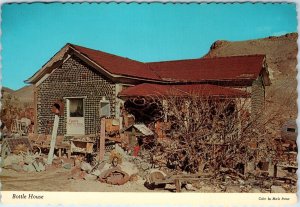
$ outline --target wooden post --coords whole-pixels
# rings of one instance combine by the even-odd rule
[[[275,164],[274,167],[273,178],[276,178],[277,176],[277,164]]]
[[[67,156],[70,160],[71,156],[71,149],[68,149],[67,152]]]
[[[56,113],[55,117],[53,127],[51,140],[49,153],[48,156],[47,164],[52,164],[53,157],[54,153],[54,151],[57,135],[59,121],[59,117]]]
[[[103,117],[102,119],[101,117],[101,123],[100,136],[99,151],[99,161],[102,161],[104,159],[105,149],[105,120],[107,120]]]
[[[119,118],[119,129],[122,130],[123,126],[123,117],[121,115]]]
[[[179,179],[175,179],[176,192],[181,192],[181,183]]]

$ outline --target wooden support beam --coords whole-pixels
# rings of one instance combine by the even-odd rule
[[[102,161],[104,159],[105,149],[105,118],[101,118],[101,124],[100,135],[99,150],[99,161]]]
[[[181,181],[179,179],[175,179],[176,192],[181,192]]]
[[[71,150],[69,148],[67,151],[67,156],[70,160],[71,156]]]
[[[277,164],[275,164],[274,167],[273,178],[276,178],[277,176],[277,172],[278,168],[277,170]]]
[[[48,155],[47,164],[52,164],[52,163],[54,152],[56,141],[58,128],[59,120],[59,116],[57,115],[55,115],[53,127],[51,140],[49,153]]]

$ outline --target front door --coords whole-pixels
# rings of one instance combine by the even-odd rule
[[[67,135],[84,135],[85,133],[84,111],[84,99],[82,98],[68,98],[67,101],[67,122],[66,127],[67,131]]]

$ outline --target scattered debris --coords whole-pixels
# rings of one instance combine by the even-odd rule
[[[75,152],[84,153],[92,153],[93,151],[93,146],[95,142],[95,138],[89,137],[82,136],[84,137],[80,137],[74,138],[70,140],[71,144],[71,149],[70,147],[71,153]]]
[[[12,164],[11,166],[11,170],[12,169],[18,172],[21,172],[23,169],[22,165],[16,164]]]
[[[20,154],[18,153],[25,152],[33,150],[32,149],[31,145],[28,139],[29,138],[20,137],[22,138],[8,138],[4,139],[4,140],[1,147],[1,156],[4,160],[6,156],[12,154],[10,153],[16,154]]]
[[[23,166],[23,170],[29,172],[35,172],[36,171],[35,167],[31,164],[27,165],[25,165]]]
[[[47,164],[47,151],[50,141],[39,143],[37,138],[29,139],[25,137],[9,138],[4,139],[2,146],[2,168],[11,169],[18,172],[35,172],[39,173],[60,168],[70,172],[70,178],[72,179],[106,183],[112,185],[123,185],[129,182],[139,183],[152,190],[156,189],[180,192],[185,191],[241,192],[247,192],[254,193],[263,192],[280,193],[296,191],[295,185],[297,180],[296,174],[297,168],[297,148],[294,138],[281,139],[275,139],[274,143],[276,147],[274,159],[256,158],[248,161],[240,160],[222,162],[219,166],[217,161],[223,153],[234,153],[230,147],[221,143],[200,143],[201,147],[194,151],[187,151],[179,140],[168,140],[168,136],[178,136],[169,132],[162,132],[164,138],[155,139],[156,126],[152,127],[141,123],[137,124],[133,123],[123,130],[118,130],[119,126],[116,120],[109,120],[106,132],[105,145],[109,144],[110,151],[105,148],[104,158],[99,161],[99,151],[95,151],[99,144],[99,137],[91,136],[72,137],[69,141],[70,145],[69,151],[56,145],[52,165]],[[207,147],[215,153],[213,157],[202,159],[201,155],[203,147]],[[291,125],[285,125],[285,135],[294,136],[295,127]],[[58,143],[62,143],[63,137],[58,137]],[[165,128],[172,131],[172,124]],[[257,142],[253,148],[253,150],[257,150]],[[128,140],[121,138],[124,134]],[[168,125],[163,122],[159,125]],[[289,129],[293,127],[294,131]],[[206,156],[210,156],[209,152]]]
[[[24,159],[23,156],[19,155],[18,155],[13,154],[9,155],[5,158],[3,159],[1,163],[2,163],[2,167],[4,167],[4,168],[8,166],[11,166],[13,164],[18,164],[22,162],[23,162]]]
[[[286,193],[286,191],[283,187],[279,186],[272,186],[271,189],[271,193]]]
[[[186,190],[191,191],[196,191],[197,189],[193,187],[193,185],[188,183],[188,184],[185,185]]]
[[[115,152],[112,152],[110,158],[111,164],[111,168],[107,170],[106,170],[99,176],[99,180],[102,182],[103,182],[114,185],[122,185],[129,181],[130,177],[129,177],[128,173],[124,172],[119,165],[120,164],[122,163],[122,158],[120,154]]]
[[[15,133],[21,135],[21,136],[26,135],[28,134],[31,123],[31,120],[25,117],[21,118],[20,120],[16,119],[12,120],[11,131],[13,133]]]
[[[112,168],[107,170],[102,173],[99,178],[100,181],[103,182],[114,185],[122,185],[129,181],[130,177],[129,176],[126,172],[122,171],[120,167],[114,167]]]
[[[98,179],[97,178],[98,176],[91,174],[86,174],[84,178],[84,180],[94,181]]]
[[[80,166],[82,170],[86,172],[90,172],[92,169],[92,167],[89,163],[85,162],[81,162],[81,165]]]
[[[72,167],[73,166],[69,163],[65,163],[64,165],[63,163],[63,168],[67,169],[71,169]]]

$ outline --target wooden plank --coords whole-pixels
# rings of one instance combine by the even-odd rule
[[[175,179],[176,192],[181,192],[181,181],[179,179]]]
[[[108,140],[117,142],[121,142],[121,138],[117,137],[118,138],[114,137],[107,137],[106,140]]]
[[[155,180],[154,183],[155,185],[164,184],[174,184],[174,179],[167,179],[165,180]]]
[[[58,128],[59,120],[59,116],[57,115],[55,115],[54,123],[53,127],[51,140],[49,153],[48,155],[47,164],[52,164],[53,157],[54,153],[54,151],[56,140]]]
[[[71,139],[75,141],[76,141],[80,140],[78,141],[83,141],[79,139],[88,138],[92,139],[96,137],[96,135],[94,134],[90,134],[88,135],[76,135],[72,136],[75,137]],[[88,140],[87,142],[89,142]]]
[[[174,180],[179,180],[183,182],[187,182],[196,181],[202,180],[199,178],[169,178],[171,179],[161,180],[155,180],[154,183],[155,185],[164,184],[172,184],[176,181]],[[205,180],[207,179],[202,178]]]
[[[297,178],[289,177],[276,177],[276,179],[285,180],[289,180],[295,182],[297,182]]]
[[[67,156],[70,160],[71,156],[71,150],[69,150],[71,149],[67,150]]]
[[[169,177],[171,178],[200,178],[199,174],[189,174],[185,175],[175,175]]]
[[[93,143],[86,143],[86,152],[88,153],[92,153],[93,151]]]
[[[196,181],[201,179],[199,178],[181,178],[178,180],[185,181]]]
[[[298,169],[298,166],[286,164],[277,164],[277,167],[281,167],[288,168]]]
[[[202,176],[200,176],[197,174],[190,174],[188,175],[173,175],[164,179],[156,179],[152,181],[155,185],[162,184],[174,184],[175,182],[175,180],[177,180],[185,182],[197,181],[201,180],[205,180],[209,179]]]

